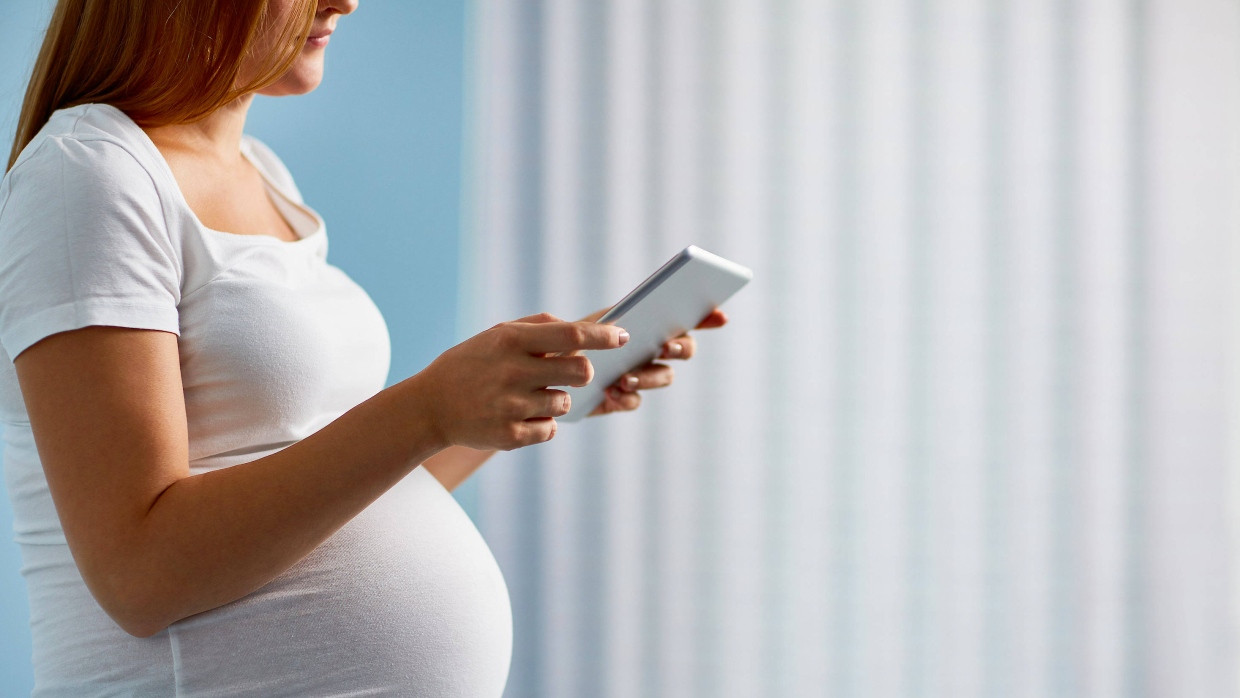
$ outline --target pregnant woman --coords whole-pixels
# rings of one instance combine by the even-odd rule
[[[541,315],[499,325],[445,352],[422,372],[384,390],[390,348],[385,323],[366,293],[326,260],[326,229],[274,154],[242,132],[253,94],[300,95],[318,86],[329,37],[357,0],[60,0],[54,14],[29,86],[0,196],[0,417],[4,422],[4,467],[30,596],[36,687],[38,696],[499,696],[511,657],[511,615],[504,581],[486,545],[449,493],[495,452],[550,440],[569,396],[548,386],[585,384],[592,376],[588,360],[564,352],[621,347],[628,335],[620,328]],[[640,390],[669,384],[670,368],[652,363],[620,379],[597,412],[635,409]],[[687,335],[666,345],[665,358],[689,358],[695,345]],[[716,312],[702,326],[724,324]]]

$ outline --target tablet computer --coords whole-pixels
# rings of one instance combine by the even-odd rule
[[[751,280],[753,275],[749,268],[690,245],[673,257],[601,317],[599,323],[619,325],[629,332],[630,339],[622,348],[584,352],[594,367],[594,378],[588,386],[563,388],[571,397],[571,410],[558,420],[573,422],[585,417],[603,402],[606,389],[624,374],[655,359],[666,342],[692,329],[721,304]]]

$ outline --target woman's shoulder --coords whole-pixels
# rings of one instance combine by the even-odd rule
[[[0,253],[12,251],[11,247],[33,233],[41,239],[72,220],[95,231],[109,229],[132,238],[156,236],[171,239],[166,203],[170,176],[162,173],[158,152],[142,130],[115,107],[93,104],[57,110],[22,153],[0,183]],[[82,231],[65,228],[59,232],[77,238]],[[48,216],[53,210],[60,215]]]
[[[94,179],[109,181],[136,176],[154,182],[159,168],[158,153],[140,128],[120,110],[105,104],[84,104],[56,111],[20,154],[6,178],[40,179],[47,176],[77,180]]]
[[[64,138],[72,138],[80,140],[105,140],[119,142],[133,141],[136,135],[142,134],[141,128],[121,110],[109,104],[95,103],[87,103],[57,110],[49,117],[48,121],[35,137]]]

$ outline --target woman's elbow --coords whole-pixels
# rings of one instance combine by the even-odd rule
[[[136,638],[143,639],[151,637],[165,630],[171,624],[152,619],[138,617],[128,618],[120,618],[113,616],[113,619],[121,629],[130,635]]]
[[[117,579],[109,583],[93,582],[87,579],[87,586],[95,600],[106,614],[126,633],[137,638],[147,638],[159,633],[168,627],[175,619],[162,608],[162,604],[152,590],[144,588],[142,584],[131,581]]]

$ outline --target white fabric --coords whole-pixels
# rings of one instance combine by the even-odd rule
[[[137,639],[119,630],[89,595],[70,556],[37,454],[11,358],[51,334],[91,325],[125,326],[178,333],[192,472],[200,473],[260,458],[304,438],[382,388],[389,364],[389,342],[384,321],[366,293],[326,260],[327,240],[322,220],[304,205],[286,169],[263,145],[247,139],[243,151],[261,171],[277,206],[301,238],[296,242],[210,230],[201,225],[185,202],[165,162],[141,129],[112,106],[92,105],[58,111],[0,184],[0,415],[4,422],[4,468],[30,595],[37,696],[144,695],[359,695],[496,696],[504,689],[511,649],[511,617],[503,578],[484,541],[460,507],[426,470],[420,467],[301,562],[260,590],[238,602],[189,618],[148,639]]]

